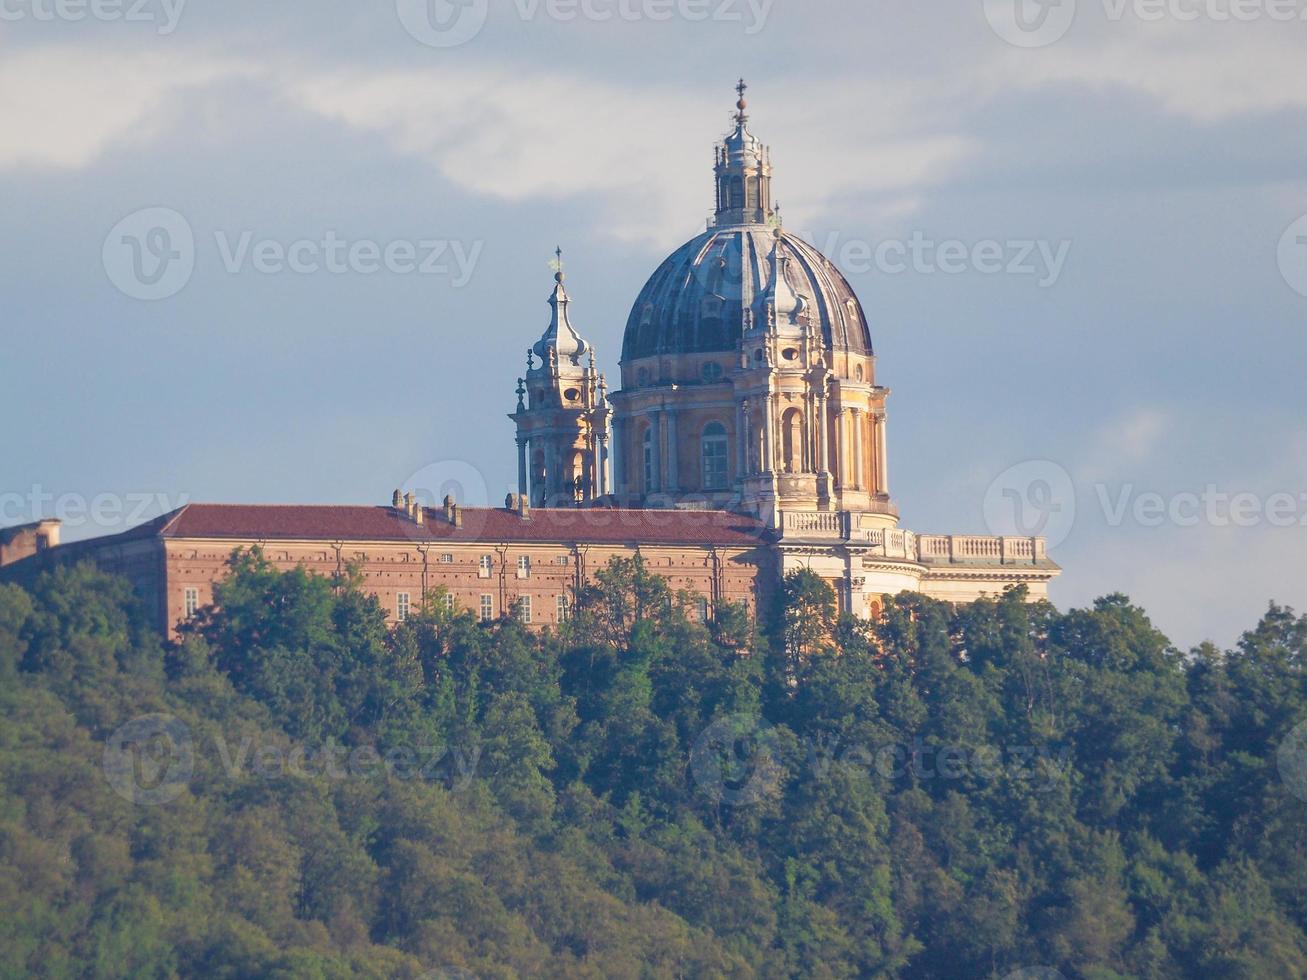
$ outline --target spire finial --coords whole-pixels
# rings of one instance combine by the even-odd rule
[[[563,253],[561,246],[557,246],[555,252],[555,259],[550,263],[555,273],[555,281],[561,284],[564,280]]]
[[[745,95],[748,87],[744,79],[741,77],[736,87],[739,98],[736,105],[737,109],[736,122],[742,125],[747,121],[747,115],[744,113],[748,105]]]

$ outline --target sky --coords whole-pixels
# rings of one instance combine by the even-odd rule
[[[843,268],[866,308],[889,401],[890,483],[906,527],[926,533],[1044,533],[1064,572],[1051,594],[1062,609],[1124,591],[1184,650],[1206,639],[1228,648],[1274,601],[1307,610],[1307,0],[898,0],[324,0],[296,5],[204,0],[0,0],[0,410],[0,525],[58,515],[69,539],[114,532],[186,502],[387,503],[392,488],[456,478],[490,501],[514,487],[513,392],[528,348],[546,327],[554,247],[564,248],[573,319],[614,377],[630,303],[663,257],[703,229],[712,206],[712,145],[729,129],[737,77],[747,78],[751,130],[770,145],[786,229],[808,238]]]

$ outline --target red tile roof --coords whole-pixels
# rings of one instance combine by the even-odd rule
[[[531,510],[528,520],[506,509],[461,508],[462,527],[456,527],[446,520],[443,509],[425,509],[425,523],[420,525],[390,507],[290,505],[234,505],[190,504],[150,524],[164,538],[228,538],[249,540],[280,539],[334,541],[494,542],[626,544],[633,543],[750,546],[762,543],[766,526],[753,518],[717,511],[585,509]]]

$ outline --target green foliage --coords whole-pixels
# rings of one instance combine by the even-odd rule
[[[229,576],[179,644],[160,645],[124,583],[86,567],[55,570],[26,589],[0,587],[0,977],[417,977],[437,971],[486,977],[999,977],[1025,966],[1053,965],[1070,979],[1307,976],[1307,800],[1307,741],[1292,734],[1307,720],[1307,620],[1275,605],[1231,653],[1205,646],[1184,657],[1121,595],[1063,614],[1019,592],[957,608],[908,593],[891,601],[877,625],[838,618],[831,588],[811,573],[794,574],[764,635],[735,608],[706,623],[639,559],[614,561],[579,598],[573,622],[544,635],[446,610],[439,594],[394,630],[351,572],[334,581],[274,569],[255,551],[233,554]],[[176,726],[136,743],[132,720],[161,718]],[[190,749],[179,782],[160,777],[183,757],[176,732]],[[125,744],[130,766],[106,765]]]

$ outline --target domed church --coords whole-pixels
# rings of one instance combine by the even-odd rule
[[[397,489],[376,506],[191,504],[119,534],[61,545],[57,519],[0,530],[0,579],[22,579],[55,562],[89,560],[131,579],[159,630],[170,637],[209,603],[235,549],[257,547],[275,567],[332,576],[354,568],[394,623],[432,601],[490,622],[510,616],[534,629],[562,624],[594,574],[616,558],[639,556],[707,619],[728,604],[761,616],[785,573],[801,567],[814,571],[833,587],[843,612],[874,618],[886,597],[908,590],[959,603],[1025,584],[1032,599],[1043,598],[1058,571],[1040,538],[920,534],[901,528],[888,487],[886,389],[879,384],[867,318],[850,285],[826,256],[783,229],[773,195],[770,150],[750,132],[742,81],[733,129],[717,147],[713,177],[714,216],[705,232],[679,248],[659,266],[636,298],[625,329],[618,390],[610,391],[595,350],[577,328],[559,253],[547,328],[527,354],[527,370],[516,386],[517,489],[501,507],[466,506],[448,486]]]
[[[1043,540],[920,535],[902,529],[889,491],[886,406],[890,390],[877,383],[874,348],[866,316],[850,284],[832,262],[811,245],[784,230],[773,194],[771,152],[750,130],[744,81],[740,81],[733,129],[715,149],[714,215],[706,231],[678,248],[657,268],[635,300],[624,332],[619,390],[609,393],[604,375],[595,373],[596,352],[572,326],[561,264],[549,302],[554,314],[543,337],[528,354],[530,369],[518,388],[519,492],[539,507],[584,506],[731,512],[755,518],[772,533],[782,569],[812,567],[834,582],[852,610],[871,615],[881,596],[909,589],[965,601],[1021,581],[1040,597],[1059,569],[1046,557]]]

